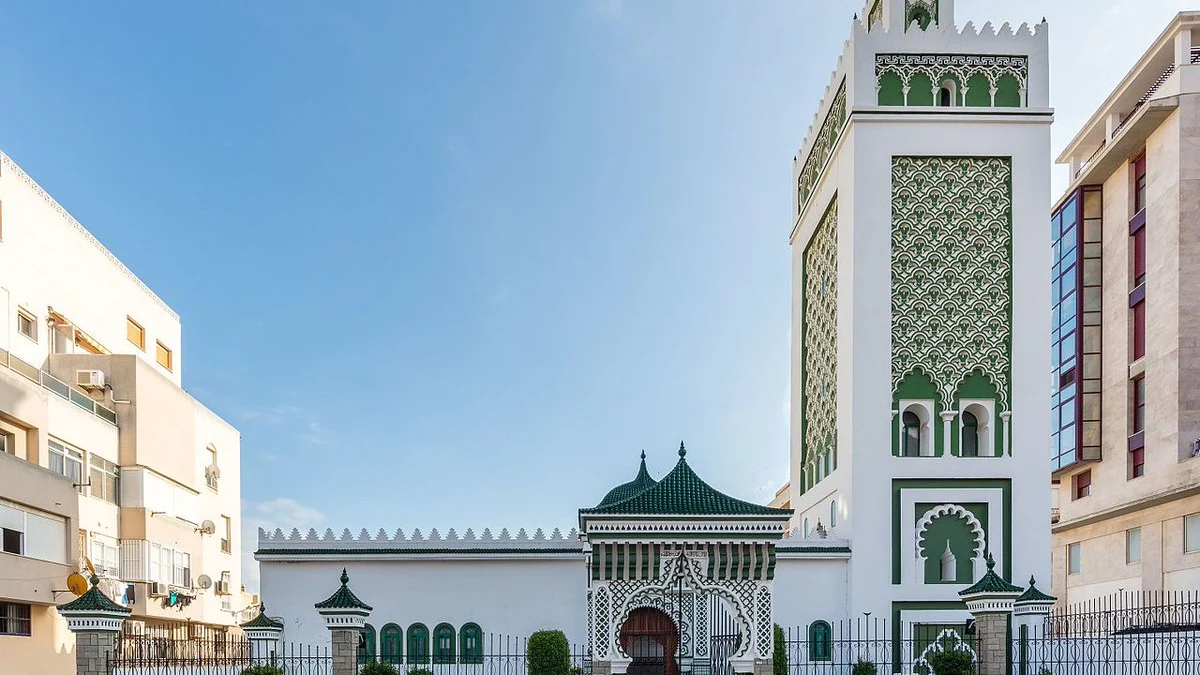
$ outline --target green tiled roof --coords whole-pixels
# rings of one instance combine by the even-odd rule
[[[240,627],[244,629],[283,629],[284,625],[280,622],[267,617],[265,613],[265,604],[260,607],[260,614],[253,619],[247,622],[240,624]]]
[[[640,469],[634,480],[618,486],[609,491],[597,508],[604,507],[637,495],[656,484],[656,482],[647,471],[644,450],[641,455]]]
[[[127,615],[131,613],[130,609],[116,603],[107,597],[98,587],[99,578],[93,575],[91,579],[91,588],[81,596],[70,602],[58,607],[59,612],[95,612],[100,611],[122,613]]]
[[[751,503],[734,498],[717,491],[706,483],[691,470],[685,459],[686,451],[682,442],[679,451],[680,458],[673,470],[659,481],[637,494],[620,501],[581,510],[581,514],[693,515],[741,515],[788,516],[794,512],[790,509],[778,509]]]
[[[1016,600],[1017,603],[1033,603],[1054,602],[1058,599],[1049,595],[1036,588],[1036,582],[1032,575],[1029,582],[1029,588],[1020,596]]]
[[[314,607],[318,609],[356,609],[370,611],[374,608],[360,601],[348,587],[349,578],[346,569],[343,569],[340,579],[341,583],[340,587],[334,594],[324,601],[316,603]]]
[[[1023,589],[1006,581],[994,572],[995,562],[994,558],[990,553],[987,558],[987,573],[976,583],[958,594],[963,597],[976,594],[999,593],[1020,593]]]

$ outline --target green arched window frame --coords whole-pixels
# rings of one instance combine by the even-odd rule
[[[472,622],[463,625],[460,631],[461,664],[483,664],[483,634],[479,625]]]
[[[360,663],[370,662],[374,659],[376,652],[376,632],[374,628],[371,624],[365,624],[364,629],[360,637],[358,649],[358,659]]]
[[[407,658],[409,664],[429,664],[429,632],[427,627],[421,623],[414,623],[408,628],[407,649],[408,654]]]
[[[809,626],[809,661],[832,661],[832,626],[824,620],[817,620]]]
[[[403,632],[400,626],[394,623],[384,625],[379,634],[380,658],[382,662],[397,666],[402,664],[403,648]]]
[[[979,426],[977,417],[971,412],[965,410],[962,414],[962,439],[960,455],[964,457],[979,457]]]
[[[441,623],[436,626],[433,633],[433,663],[438,664],[455,664],[456,656],[455,646],[456,634],[454,627],[447,623]]]

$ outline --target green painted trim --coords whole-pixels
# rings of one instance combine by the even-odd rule
[[[407,636],[407,664],[428,664],[430,660],[430,631],[425,624],[418,622],[410,625],[406,632]]]
[[[1012,479],[892,479],[892,585],[900,585],[902,581],[901,558],[899,553],[903,550],[902,541],[902,525],[900,520],[901,492],[906,489],[1000,489],[1002,493],[1002,501],[1004,520],[1002,536],[1003,540],[1004,564],[1003,577],[1011,580],[1012,558]]]
[[[829,547],[809,547],[792,549],[780,547],[776,547],[776,553],[783,553],[787,554],[804,553],[824,554],[833,553],[843,553],[847,554],[851,553],[851,548],[847,546],[833,546]]]
[[[382,661],[393,664],[402,663],[404,648],[404,632],[402,627],[392,621],[381,627],[379,631],[379,654]],[[392,636],[396,641],[394,645],[390,645]]]

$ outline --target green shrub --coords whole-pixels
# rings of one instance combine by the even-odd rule
[[[242,670],[240,675],[285,675],[285,671],[281,668],[275,666],[265,665],[254,665]]]
[[[363,666],[359,675],[397,675],[397,670],[392,664],[380,662],[372,661]]]
[[[407,675],[434,675],[432,671],[428,668],[418,667],[419,668],[414,668],[407,671]]]
[[[784,631],[780,625],[775,623],[773,637],[773,675],[788,675],[788,659]]]
[[[934,674],[935,675],[970,675],[972,671],[973,657],[971,653],[963,650],[955,649],[933,652],[926,658]]]
[[[569,645],[565,634],[559,630],[547,630],[534,632],[528,640],[527,649],[527,665],[528,675],[571,675],[571,666]]]
[[[852,675],[877,675],[877,668],[875,664],[869,661],[860,658],[852,669]]]

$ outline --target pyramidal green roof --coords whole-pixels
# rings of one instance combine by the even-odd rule
[[[125,614],[131,614],[131,609],[116,603],[107,597],[98,587],[99,578],[93,574],[91,578],[91,588],[82,595],[70,602],[58,607],[58,611],[75,612],[115,612]]]
[[[649,474],[645,460],[645,451],[641,455],[640,469],[634,480],[620,485],[609,491],[597,508],[608,506],[637,495],[656,484],[655,480]]]
[[[993,593],[1021,593],[1023,589],[1006,581],[994,572],[995,562],[994,558],[990,553],[987,557],[987,571],[981,579],[969,588],[959,592],[959,595],[964,597],[969,595]]]
[[[318,602],[313,606],[317,609],[353,609],[370,611],[374,608],[360,601],[348,587],[349,578],[345,567],[340,575],[341,586],[334,594],[324,601]]]
[[[679,459],[674,469],[660,480],[641,491],[620,501],[604,503],[594,508],[581,510],[581,514],[693,515],[742,515],[787,516],[792,513],[792,509],[778,509],[751,503],[728,496],[711,487],[692,471],[686,460],[686,450],[682,442],[679,449]]]
[[[1022,595],[1017,598],[1016,603],[1039,603],[1054,602],[1058,599],[1049,595],[1036,588],[1035,578],[1032,575],[1029,582],[1029,587]]]
[[[280,622],[267,617],[265,613],[265,604],[260,606],[260,613],[253,619],[247,622],[240,624],[239,628],[248,629],[283,629],[284,625]]]

